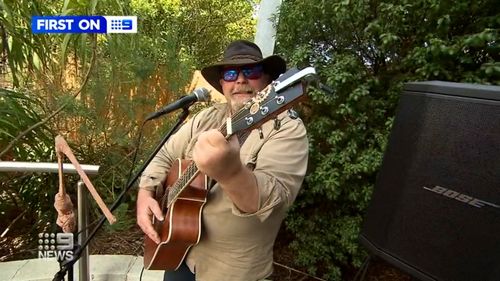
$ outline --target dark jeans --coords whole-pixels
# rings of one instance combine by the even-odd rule
[[[195,281],[195,275],[191,272],[189,268],[184,261],[179,268],[175,271],[165,271],[164,277],[163,281]]]

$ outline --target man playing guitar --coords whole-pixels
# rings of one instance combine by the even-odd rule
[[[183,125],[168,141],[145,170],[141,177],[137,202],[137,222],[146,235],[149,245],[162,244],[162,237],[153,226],[152,220],[168,222],[169,217],[160,206],[155,195],[159,190],[163,191],[167,176],[177,159],[191,159],[202,174],[209,177],[206,202],[200,212],[201,235],[197,244],[190,246],[182,256],[177,267],[165,272],[165,281],[191,280],[214,281],[252,281],[264,279],[272,274],[274,241],[286,212],[294,201],[301,186],[307,168],[308,152],[308,143],[305,126],[299,118],[291,118],[285,111],[251,131],[226,138],[217,128],[226,123],[226,118],[233,115],[259,92],[286,71],[286,62],[280,57],[275,55],[263,58],[258,46],[248,41],[238,40],[228,45],[222,61],[202,69],[202,74],[206,80],[226,96],[227,104],[217,104],[200,112]]]

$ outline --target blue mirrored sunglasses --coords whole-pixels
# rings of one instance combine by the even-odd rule
[[[239,75],[240,71],[242,72],[245,78],[250,79],[258,79],[262,76],[263,72],[263,66],[261,65],[250,65],[252,66],[232,67],[227,67],[223,69],[223,80],[227,82],[229,82],[236,81]]]

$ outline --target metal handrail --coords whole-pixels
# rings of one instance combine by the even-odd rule
[[[58,173],[58,163],[33,162],[6,161],[0,161],[0,172],[41,172]],[[84,172],[88,175],[94,175],[98,174],[100,166],[92,165],[81,165]],[[73,164],[67,163],[63,163],[63,169],[64,173],[76,174],[77,172]]]
[[[4,161],[0,161],[0,172],[29,172],[42,173],[46,172],[51,173],[58,173],[58,163],[34,162]],[[77,185],[78,215],[78,232],[80,233],[78,238],[79,242],[85,241],[87,237],[88,211],[87,207],[88,205],[86,195],[83,191],[85,187],[81,179]],[[87,281],[90,279],[89,270],[89,254],[88,249],[82,252],[79,261],[79,281]],[[80,165],[84,172],[88,175],[97,175],[99,171],[100,166],[96,165]],[[73,164],[67,163],[63,163],[63,173],[76,174],[77,172]]]

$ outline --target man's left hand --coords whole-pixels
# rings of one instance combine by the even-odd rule
[[[199,170],[220,183],[224,182],[228,179],[237,174],[242,170],[243,166],[240,159],[240,147],[239,142],[236,136],[231,136],[228,141],[218,130],[212,129],[200,134],[193,150],[193,158]]]

